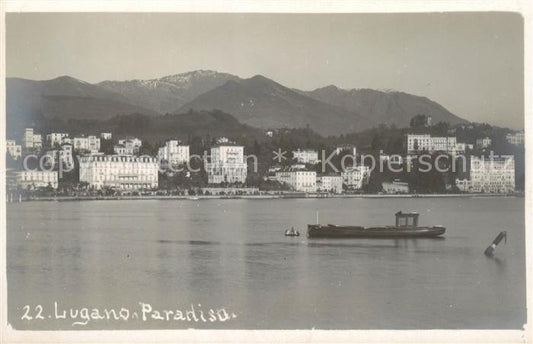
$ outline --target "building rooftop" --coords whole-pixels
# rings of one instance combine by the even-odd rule
[[[317,150],[309,149],[302,149],[298,148],[297,150],[293,150],[293,152],[303,152],[314,153],[318,153]]]
[[[316,171],[307,169],[296,168],[292,167],[285,167],[280,170],[275,172],[315,172],[316,174]]]
[[[212,147],[212,148],[219,147],[228,147],[232,146],[237,147],[244,147],[243,145],[235,143],[236,142],[227,142],[225,143],[218,143],[213,146]]]

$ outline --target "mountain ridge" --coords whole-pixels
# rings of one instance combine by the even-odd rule
[[[333,84],[310,91],[304,91],[287,87],[276,81],[259,74],[245,80],[235,75],[209,70],[199,70],[146,80],[136,79],[125,81],[104,81],[93,84],[68,76],[62,76],[48,80],[34,80],[19,78],[6,78],[7,114],[8,128],[16,127],[19,131],[24,125],[30,125],[40,118],[89,119],[105,120],[121,114],[141,113],[151,116],[157,116],[167,113],[184,113],[190,109],[207,111],[217,109],[231,114],[242,123],[262,129],[287,127],[292,128],[302,128],[309,127],[323,135],[333,135],[364,130],[383,123],[403,127],[408,126],[411,118],[419,113],[432,116],[433,122],[445,121],[454,124],[468,122],[452,113],[436,102],[426,97],[414,95],[399,91],[384,91],[365,88],[345,90]]]
[[[242,79],[238,81],[232,80],[217,88],[203,94],[178,109],[174,113],[183,113],[190,109],[208,111],[217,109],[231,114],[241,122],[256,127],[265,129],[286,127],[293,128],[303,128],[308,127],[324,135],[331,135],[364,129],[370,124],[355,111],[346,111],[336,106],[327,104],[294,91],[272,80],[261,75],[256,75],[248,79]]]
[[[210,70],[197,70],[189,72],[164,76],[165,77],[144,80],[140,79],[136,79],[123,81],[103,81],[97,84],[111,91],[116,92],[129,99],[132,104],[139,106],[145,106],[162,114],[172,112],[187,102],[193,99],[199,95],[217,87],[229,80],[239,79],[239,77],[231,74],[218,72]]]
[[[365,116],[374,118],[377,122],[385,124],[393,124],[402,127],[409,126],[410,119],[417,114],[422,114],[431,116],[434,123],[441,122],[448,122],[452,124],[466,123],[467,121],[455,115],[438,103],[426,97],[414,95],[405,92],[392,90],[387,91],[377,90],[366,88],[350,89],[348,90],[339,88],[334,85],[330,85],[311,91],[300,91],[313,98],[329,104],[338,106],[348,111],[358,111],[365,114]]]
[[[67,76],[63,76],[54,79],[38,81],[20,78],[6,78],[6,120],[8,130],[19,132],[26,126],[31,126],[43,118],[58,117],[64,119],[107,119],[119,114],[133,113],[137,112],[152,116],[157,115],[154,111],[128,103],[128,99],[117,93],[112,92],[95,85]]]

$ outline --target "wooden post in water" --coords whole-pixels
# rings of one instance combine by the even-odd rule
[[[492,257],[497,246],[501,241],[501,240],[505,238],[505,243],[506,241],[506,231],[503,231],[498,234],[498,235],[494,240],[490,246],[485,250],[484,254],[489,257]]]

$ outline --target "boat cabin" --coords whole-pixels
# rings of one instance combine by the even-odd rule
[[[396,218],[396,227],[417,227],[418,225],[419,214],[415,212],[412,212],[404,213],[400,211],[395,214]]]

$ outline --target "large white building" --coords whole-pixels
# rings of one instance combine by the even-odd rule
[[[189,160],[189,145],[181,145],[181,142],[178,140],[170,140],[165,143],[165,146],[159,148],[158,153],[158,157],[161,163],[163,161],[169,164],[173,165],[177,165],[187,163]]]
[[[64,138],[68,137],[68,134],[66,133],[51,133],[47,135],[46,134],[47,141],[49,145],[49,146],[53,148],[62,144]]]
[[[16,181],[18,186],[24,189],[34,189],[38,188],[51,187],[57,190],[58,184],[58,171],[46,171],[28,170],[25,171],[21,171],[16,173]]]
[[[281,183],[285,184],[289,186],[295,191],[313,193],[317,191],[317,179],[315,171],[297,170],[287,169],[287,170],[276,171],[276,180]]]
[[[457,154],[464,153],[466,148],[466,144],[458,144],[456,137],[433,137],[428,134],[407,134],[407,154],[415,154],[425,152],[433,153],[436,152],[445,152],[449,154]]]
[[[370,175],[370,168],[367,166],[355,166],[346,169],[346,170],[341,172],[341,176],[343,181],[343,184],[347,186],[347,188],[352,189],[361,189],[366,183],[367,185]]]
[[[158,187],[158,176],[159,166],[156,158],[152,157],[122,156],[116,155],[95,155],[80,157],[80,182],[87,182],[89,186],[98,189],[105,187],[124,190],[154,189]]]
[[[320,176],[317,176],[316,181],[316,190],[320,192],[327,192],[339,194],[343,192],[343,183],[341,175],[324,175]]]
[[[17,160],[21,157],[22,153],[22,149],[21,145],[17,145],[15,140],[6,140],[6,144],[7,152],[13,159]]]
[[[104,140],[111,140],[112,138],[112,133],[106,132],[102,132],[104,133],[100,133],[100,138]]]
[[[46,152],[47,159],[47,163],[49,166],[53,166],[57,167],[60,161],[64,165],[62,165],[66,170],[70,170],[74,168],[74,164],[73,151],[72,145],[68,144],[62,144],[59,149],[50,150]]]
[[[247,164],[244,158],[244,147],[228,143],[226,144],[221,144],[211,148],[210,153],[209,161],[205,161],[205,167],[208,177],[208,184],[233,183],[245,183],[247,175]]]
[[[471,156],[470,163],[470,180],[469,191],[477,193],[509,193],[515,191],[515,163],[514,156],[488,158]]]
[[[298,163],[309,164],[315,164],[319,163],[318,152],[314,150],[302,150],[298,149],[298,150],[292,152],[293,156],[293,159],[297,161]]]
[[[28,149],[41,149],[42,147],[42,138],[40,134],[35,134],[33,128],[26,128],[23,137],[22,144],[23,148]]]
[[[507,142],[513,145],[524,145],[524,132],[518,132],[513,134],[509,133],[506,136],[506,138]]]
[[[100,138],[92,135],[91,136],[85,137],[75,137],[72,141],[73,146],[74,150],[79,152],[86,151],[93,153],[99,152],[100,150]]]

